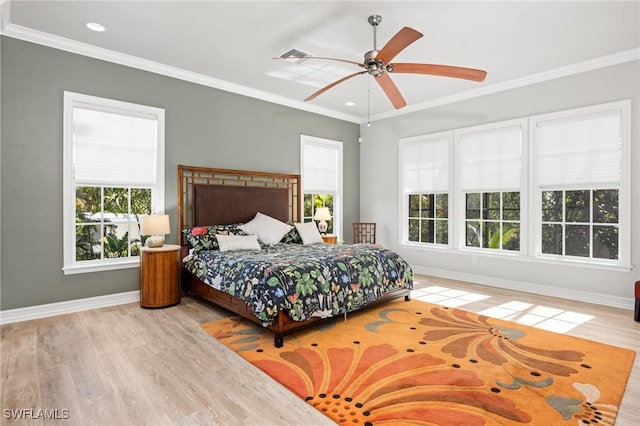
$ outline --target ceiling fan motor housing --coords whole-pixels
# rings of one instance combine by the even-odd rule
[[[376,57],[380,51],[373,50],[366,53],[364,57],[364,63],[368,73],[373,76],[379,76],[383,74],[385,70],[385,64],[381,60],[377,60]]]

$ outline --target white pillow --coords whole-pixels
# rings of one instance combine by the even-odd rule
[[[276,219],[258,212],[254,218],[249,222],[238,227],[247,234],[253,234],[257,235],[260,241],[265,244],[272,244],[279,243],[282,238],[293,228],[289,225]]]
[[[260,250],[261,248],[257,240],[257,235],[227,235],[217,234],[216,238],[218,242],[220,252],[224,252],[234,250]]]
[[[317,228],[315,221],[310,221],[312,222],[298,223],[294,224],[297,230],[300,235],[304,245],[319,243],[323,243],[324,242]]]

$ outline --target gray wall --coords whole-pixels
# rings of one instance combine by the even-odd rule
[[[351,240],[351,226],[345,226],[359,219],[359,125],[262,101],[6,37],[2,37],[1,67],[1,214],[0,244],[4,249],[1,254],[1,310],[129,291],[139,289],[138,268],[65,276],[62,271],[62,137],[63,91],[70,91],[164,108],[166,113],[166,211],[170,214],[172,227],[176,228],[177,194],[177,164],[289,173],[299,173],[299,142],[301,133],[344,142],[344,239]],[[167,238],[169,243],[177,243],[175,232]]]
[[[361,148],[361,205],[362,219],[378,222],[380,242],[395,249],[420,271],[433,273],[444,277],[468,279],[487,284],[586,300],[616,306],[633,307],[633,283],[640,278],[640,202],[640,120],[638,112],[640,108],[640,63],[635,61],[498,93],[388,119],[374,122],[371,127],[361,126],[363,141]],[[636,266],[631,272],[617,271],[534,262],[496,256],[477,256],[477,264],[472,263],[472,255],[468,252],[418,249],[399,246],[399,189],[398,140],[402,138],[549,112],[614,101],[632,99],[632,225],[632,264]]]

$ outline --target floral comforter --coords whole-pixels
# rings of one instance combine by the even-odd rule
[[[281,243],[265,246],[260,250],[222,252],[214,250],[208,250],[187,256],[183,261],[185,268],[207,284],[242,300],[251,307],[263,326],[270,326],[280,310],[285,310],[294,321],[302,321],[314,317],[327,317],[345,314],[360,308],[377,299],[391,290],[402,288],[411,289],[413,285],[412,270],[405,260],[393,251],[368,245],[346,245],[318,244],[306,245]]]

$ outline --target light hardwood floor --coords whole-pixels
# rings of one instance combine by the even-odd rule
[[[181,305],[155,310],[141,309],[137,303],[0,326],[2,424],[31,425],[258,425],[327,425],[333,423],[226,348],[199,328],[199,324],[227,316],[227,312],[202,301],[183,296]],[[506,319],[550,325],[555,330],[566,330],[567,334],[628,348],[640,353],[640,323],[634,322],[632,311],[574,302],[418,275],[413,298],[429,300],[475,312],[490,312]],[[620,409],[616,426],[640,425],[640,360],[638,355]],[[38,409],[59,410],[53,414],[69,419],[55,420],[32,419],[22,420],[7,419],[11,409],[34,409],[28,417],[38,417]]]

